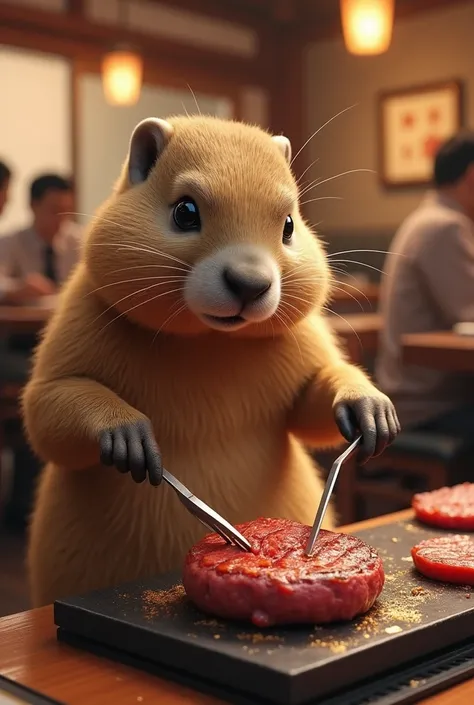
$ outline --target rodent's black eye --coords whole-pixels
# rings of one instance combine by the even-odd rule
[[[199,231],[201,227],[201,222],[198,208],[195,202],[191,198],[185,197],[176,203],[173,210],[173,218],[176,225],[181,231]]]
[[[283,244],[291,244],[292,237],[294,230],[294,223],[292,217],[288,215],[285,221],[283,232]]]

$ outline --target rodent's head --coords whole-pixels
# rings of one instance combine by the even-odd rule
[[[186,335],[215,330],[249,336],[269,336],[284,330],[324,304],[328,294],[330,275],[325,253],[321,244],[305,223],[299,212],[297,185],[290,168],[291,145],[284,136],[271,136],[258,127],[206,117],[180,118],[168,121],[152,118],[142,121],[132,133],[128,156],[114,194],[94,218],[85,247],[86,265],[98,294],[120,313],[154,330]]]

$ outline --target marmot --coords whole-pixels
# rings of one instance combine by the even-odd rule
[[[82,259],[62,292],[59,304],[36,351],[32,375],[23,395],[24,422],[34,451],[45,461],[30,527],[28,565],[33,605],[179,568],[187,550],[206,530],[180,503],[171,488],[160,486],[161,462],[188,487],[232,523],[246,522],[259,516],[282,517],[312,524],[322,489],[321,479],[303,445],[332,448],[362,430],[364,458],[381,452],[400,430],[393,406],[360,369],[345,360],[322,313],[330,293],[331,277],[325,250],[299,213],[297,185],[290,167],[291,147],[288,139],[239,122],[199,116],[144,120],[133,130],[127,158],[113,194],[92,220],[84,244]],[[325,526],[334,527],[334,513],[330,511]]]

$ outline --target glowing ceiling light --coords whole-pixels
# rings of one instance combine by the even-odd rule
[[[358,55],[371,55],[380,54],[388,50],[392,38],[395,0],[340,0],[340,4],[343,34],[346,47],[350,53]]]
[[[122,48],[117,48],[104,56],[102,63],[102,80],[104,92],[107,102],[112,105],[130,106],[136,104],[139,99],[142,85],[143,63],[142,57],[137,53],[130,49]]]

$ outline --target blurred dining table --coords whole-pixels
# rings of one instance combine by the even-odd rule
[[[347,314],[343,316],[333,313],[328,315],[328,319],[333,330],[344,343],[352,362],[360,362],[364,354],[375,354],[377,347],[379,335],[382,325],[381,315],[374,313]],[[40,330],[47,323],[55,307],[37,306],[0,306],[0,337],[16,333],[34,333]]]
[[[451,331],[441,331],[406,335],[402,337],[403,353],[403,359],[405,363],[451,372],[474,372],[474,335],[464,335]]]
[[[35,332],[41,329],[49,319],[54,309],[53,307],[37,306],[0,306],[0,336],[9,335],[15,333],[28,333]]]
[[[380,285],[376,282],[357,282],[357,279],[355,283],[349,282],[338,282],[337,286],[332,293],[332,301],[339,303],[344,302],[359,301],[376,307],[378,303],[380,295]]]

